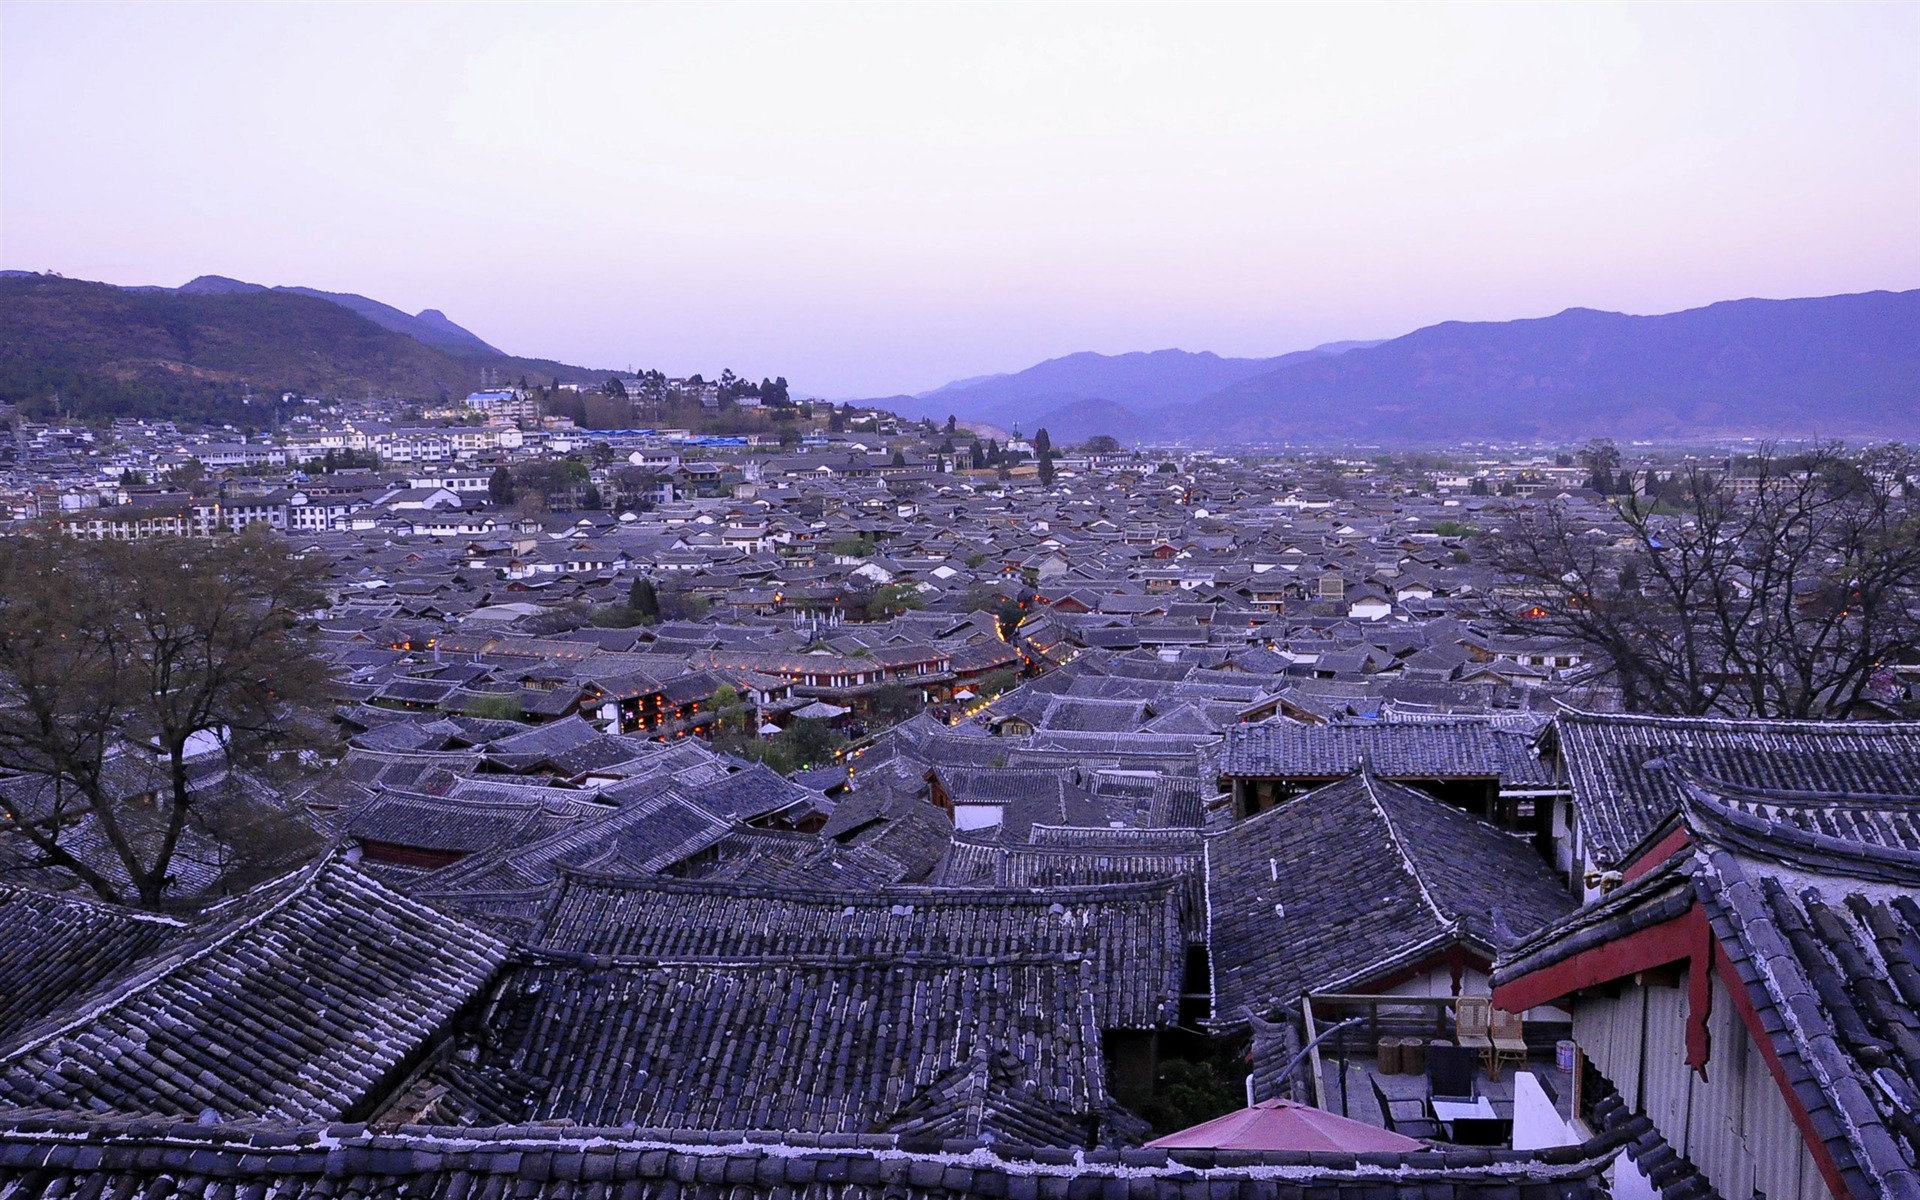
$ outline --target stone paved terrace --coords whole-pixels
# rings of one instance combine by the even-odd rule
[[[1321,1073],[1328,1110],[1414,1137],[1444,1139],[1428,1108],[1429,1087],[1425,1076],[1382,1073],[1373,1054],[1349,1058],[1346,1065],[1346,1106],[1343,1113],[1339,1063],[1335,1057],[1322,1058]],[[1530,1071],[1551,1099],[1562,1119],[1572,1119],[1573,1079],[1570,1073],[1557,1070],[1550,1055],[1534,1054],[1522,1069]],[[1483,1069],[1475,1073],[1475,1093],[1488,1099],[1499,1119],[1512,1120],[1516,1070],[1508,1066],[1498,1081],[1490,1080]]]
[[[1328,1110],[1418,1138],[1446,1138],[1429,1108],[1430,1088],[1426,1073],[1382,1069],[1378,1047],[1380,1037],[1413,1037],[1450,1044],[1454,1009],[1450,998],[1349,996],[1320,994],[1310,998],[1311,1022],[1315,1032],[1326,1031],[1339,1021],[1358,1016],[1360,1023],[1320,1043],[1310,1069],[1318,1074],[1319,1092],[1312,1100]],[[1536,1019],[1526,1022],[1527,1060],[1520,1064],[1506,1063],[1495,1080],[1482,1062],[1475,1067],[1473,1093],[1488,1100],[1497,1119],[1513,1120],[1516,1071],[1529,1071],[1537,1080],[1563,1119],[1571,1120],[1574,1100],[1574,1075],[1556,1068],[1554,1044],[1571,1033],[1566,1022]],[[1342,1041],[1345,1049],[1345,1090],[1341,1085]]]

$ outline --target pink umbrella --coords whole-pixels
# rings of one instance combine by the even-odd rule
[[[1149,1147],[1267,1151],[1397,1152],[1427,1149],[1424,1143],[1394,1132],[1284,1099],[1272,1099],[1146,1143]]]

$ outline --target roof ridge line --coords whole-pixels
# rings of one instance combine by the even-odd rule
[[[1407,850],[1397,826],[1375,790],[1373,775],[1364,767],[1364,759],[1359,774],[1369,800],[1381,817],[1387,828],[1389,837],[1409,874],[1414,880],[1423,899],[1442,925],[1451,928],[1460,925],[1458,918],[1449,918],[1434,899],[1411,855]]]
[[[89,896],[58,891],[26,882],[11,880],[0,883],[0,893],[12,892],[36,899],[86,911],[98,912],[113,918],[179,929],[191,928],[191,923],[181,918],[166,914],[126,908]]]

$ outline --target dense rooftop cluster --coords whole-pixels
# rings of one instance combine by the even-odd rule
[[[1920,736],[1913,721],[1766,722],[1631,715],[1582,646],[1523,634],[1528,595],[1479,561],[1476,535],[1506,490],[1552,488],[1604,534],[1618,514],[1554,466],[1482,470],[1126,454],[1065,456],[1053,483],[977,470],[929,443],[702,448],[634,435],[588,473],[590,487],[643,463],[660,491],[632,509],[538,512],[489,500],[490,471],[321,476],[253,495],[235,481],[212,505],[284,528],[290,550],[331,562],[330,603],[317,619],[338,746],[292,770],[195,760],[203,821],[189,829],[161,916],[87,901],[59,865],[4,843],[0,973],[0,1197],[110,1187],[114,1194],[225,1194],[1011,1196],[1583,1197],[1603,1193],[1618,1152],[1698,1194],[1740,1195],[1711,1147],[1687,1141],[1587,1022],[1599,999],[1714,944],[1789,1088],[1830,1193],[1912,1194],[1920,921]],[[1165,1128],[1167,1061],[1214,1074],[1232,1102],[1320,1096],[1313,1004],[1392,994],[1423,1013],[1508,988],[1539,1051],[1576,1038],[1593,1062],[1577,1144],[1533,1153],[1440,1146],[1404,1155],[1233,1154],[1141,1148]],[[1619,979],[1580,956],[1699,911],[1698,927]],[[1890,663],[1861,717],[1899,714],[1915,676]],[[0,778],[16,811],[52,813],[42,783]],[[74,505],[76,533],[115,534],[115,509]],[[121,792],[135,802],[155,786],[129,753]],[[84,815],[68,844],[111,869]]]

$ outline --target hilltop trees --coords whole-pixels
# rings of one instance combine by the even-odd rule
[[[196,496],[205,494],[210,486],[204,464],[196,457],[188,457],[179,465],[167,472],[165,480],[169,485],[186,491]]]
[[[711,382],[698,372],[683,379],[672,379],[655,368],[612,377],[586,391],[563,389],[556,378],[551,387],[543,386],[536,393],[545,415],[570,419],[578,428],[600,430],[620,429],[660,419],[699,424],[709,430],[757,426],[754,416],[733,411],[746,399],[757,399],[768,420],[794,420],[799,415],[785,376],[763,377],[758,384],[728,368]]]
[[[1559,503],[1510,510],[1491,540],[1491,562],[1527,600],[1510,622],[1516,630],[1579,642],[1606,663],[1630,710],[1685,715],[1717,714],[1778,718],[1836,718],[1850,715],[1867,695],[1879,669],[1920,652],[1920,507],[1905,483],[1916,467],[1903,451],[1857,460],[1831,447],[1790,457],[1766,454],[1734,464],[1727,473],[1696,464],[1679,474],[1658,500],[1627,497],[1618,503],[1619,529],[1602,529]]]
[[[1578,461],[1589,473],[1588,486],[1602,495],[1615,492],[1615,472],[1620,468],[1621,456],[1617,446],[1609,439],[1593,439],[1579,452]]]
[[[660,604],[655,587],[651,580],[642,574],[635,577],[629,591],[628,606],[638,614],[644,622],[650,624],[657,623],[660,618]]]
[[[868,602],[867,613],[873,619],[882,619],[897,616],[907,611],[924,609],[926,605],[916,585],[909,583],[886,584],[874,591]]]
[[[523,498],[536,497],[552,508],[571,509],[582,498],[591,478],[590,468],[584,463],[570,458],[556,459],[538,459],[522,462],[515,466],[511,476],[515,495]]]
[[[263,530],[210,541],[83,542],[42,535],[0,539],[0,768],[38,782],[0,798],[0,827],[43,865],[66,869],[105,899],[157,908],[167,892],[173,858],[197,808],[187,760],[197,751],[215,747],[237,761],[292,747],[300,713],[324,703],[325,670],[311,652],[304,617],[322,604],[320,563],[291,559],[277,536]],[[117,861],[118,871],[75,848],[81,837]]]
[[[490,501],[496,506],[505,507],[512,504],[516,495],[516,485],[512,474],[504,464],[496,467],[489,478],[488,492]]]
[[[641,466],[627,465],[615,468],[611,473],[612,493],[609,506],[623,511],[630,510],[644,511],[652,507],[651,496],[667,477],[657,472]]]

